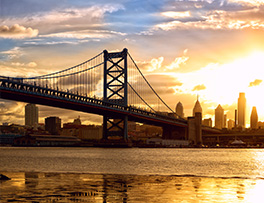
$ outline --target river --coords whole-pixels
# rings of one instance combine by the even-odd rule
[[[263,202],[262,196],[264,184],[264,149],[196,149],[188,148],[184,149],[166,148],[63,148],[26,148],[0,147],[0,173],[9,176],[11,180],[0,182],[1,186],[0,202],[16,201],[25,202]]]

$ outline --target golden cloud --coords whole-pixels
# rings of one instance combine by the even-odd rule
[[[199,85],[196,85],[192,90],[192,91],[196,91],[205,90],[206,88],[207,87],[203,84]]]
[[[225,11],[212,11],[200,16],[199,15],[200,20],[188,19],[188,16],[184,17],[187,18],[183,21],[179,19],[168,22],[161,23],[156,25],[154,29],[159,29],[167,31],[177,29],[183,29],[181,30],[190,29],[201,29],[224,30],[230,30],[249,29],[247,28],[256,29],[264,29],[264,20],[259,16],[263,16],[263,9],[256,9],[258,10],[240,11],[235,12]]]
[[[0,26],[0,37],[5,38],[13,38],[17,39],[28,38],[36,37],[38,34],[38,29],[33,29],[30,27],[27,28],[23,26],[16,24],[10,27],[6,26],[7,25]]]
[[[259,84],[262,83],[262,80],[258,79],[254,80],[256,81],[250,82],[249,87],[261,85]]]
[[[162,12],[161,15],[166,17],[175,18],[181,18],[190,17],[190,11],[180,12],[170,11],[166,11],[168,12]]]
[[[186,48],[183,53],[183,56],[177,57],[175,59],[171,64],[165,67],[165,71],[166,69],[170,70],[179,68],[181,65],[185,64],[185,62],[190,58],[186,56],[188,50]]]

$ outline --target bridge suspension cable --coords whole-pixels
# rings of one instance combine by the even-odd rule
[[[23,78],[16,78],[19,79],[25,79],[29,80],[34,79],[44,79],[48,77],[49,78],[53,78],[49,76],[55,75],[62,74],[60,73],[66,72],[79,67],[84,65],[96,59],[101,56],[102,56],[103,52],[102,52],[93,57],[79,64],[63,70],[47,74],[33,77]],[[95,65],[95,66],[88,69],[87,70],[93,69],[94,68],[102,64],[99,64]],[[62,77],[70,75],[71,74],[66,74],[64,75],[59,76]],[[83,72],[86,71],[85,69]],[[77,73],[79,72],[74,72]]]
[[[74,94],[88,96],[90,97],[103,98],[103,90],[104,70],[103,66],[106,61],[105,60],[103,55],[104,51],[95,56],[79,64],[63,70],[51,73],[38,76],[30,77],[8,77],[14,80],[20,81],[23,83],[29,84],[37,86],[48,89],[58,90],[59,91],[70,92]],[[127,83],[128,87],[128,104],[137,108],[145,108],[155,113],[160,112],[160,105],[162,104],[170,111],[175,114],[175,113],[166,103],[159,95],[154,89],[137,65],[132,56],[128,52],[128,79]],[[112,86],[116,86],[112,89],[114,90],[120,88],[118,76],[120,73],[118,65],[113,67],[112,71],[112,77],[116,79]],[[115,55],[112,55],[112,58],[106,59],[113,64],[118,64],[120,59],[115,59]],[[124,92],[120,92],[120,94],[124,94]],[[179,118],[181,117],[176,114]]]
[[[139,68],[136,63],[133,59],[131,55],[128,52],[128,55],[138,72],[143,79],[147,85],[158,99],[158,103],[160,101],[162,103],[173,113],[177,115],[179,118],[180,116],[175,113],[166,103],[159,95],[154,89],[143,74]],[[129,85],[136,94],[150,109],[155,111],[156,112],[144,99],[132,86],[130,83],[128,83]],[[142,84],[140,84],[141,89],[142,88]]]

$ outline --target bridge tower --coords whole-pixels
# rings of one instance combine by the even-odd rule
[[[118,104],[126,107],[128,105],[127,88],[127,49],[122,50],[124,51],[118,52],[114,52],[108,53],[105,49],[104,54],[104,77],[103,96],[104,100],[109,102]],[[128,116],[122,116],[113,114],[104,115],[103,120],[103,140],[107,140],[111,137],[119,137],[125,141],[129,140],[128,139]]]

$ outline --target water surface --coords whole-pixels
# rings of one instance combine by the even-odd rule
[[[260,149],[145,149],[138,148],[122,149],[88,148],[8,148],[2,147],[0,151],[0,172],[12,178],[10,181],[1,181],[1,192],[0,201],[5,202],[9,201],[32,202],[261,202],[264,185],[264,150]]]

